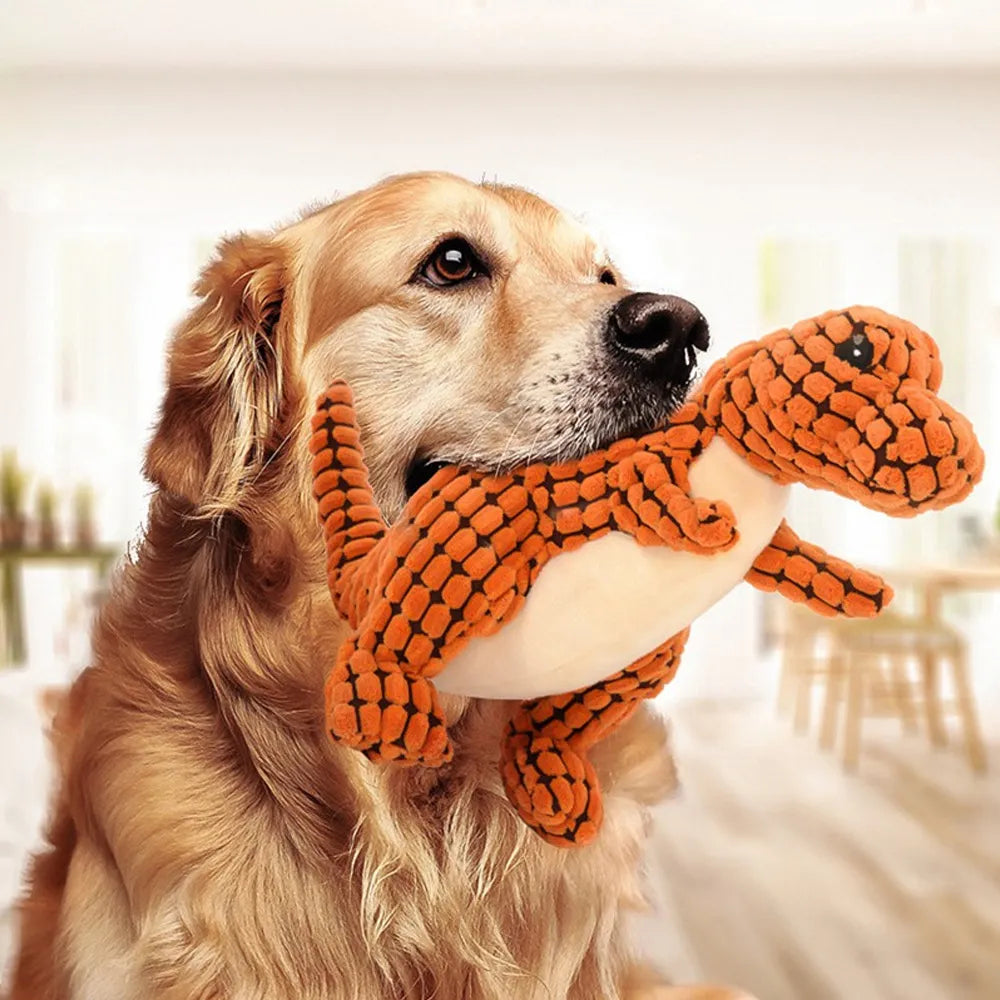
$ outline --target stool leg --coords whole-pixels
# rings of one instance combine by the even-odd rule
[[[923,697],[924,708],[928,734],[933,745],[941,747],[947,745],[947,735],[943,720],[940,700],[939,685],[939,663],[937,654],[933,652],[925,652],[921,658]]]
[[[795,704],[793,724],[795,734],[803,734],[807,732],[810,724],[813,678],[812,670],[808,668],[804,669],[800,661],[796,673]]]
[[[795,700],[796,663],[799,659],[798,654],[799,641],[791,636],[785,636],[781,654],[777,704],[777,711],[779,715],[785,715],[792,707]]]
[[[968,757],[973,771],[977,773],[984,773],[987,768],[986,754],[981,735],[972,691],[968,676],[966,651],[963,646],[959,646],[951,653],[951,662],[953,674],[953,682],[957,706],[962,723],[964,740]]]
[[[913,699],[908,669],[909,664],[907,659],[892,657],[891,662],[891,676],[895,699],[900,716],[904,732],[911,733],[917,732],[918,728],[916,712]]]
[[[819,744],[822,749],[829,750],[834,748],[836,741],[836,732],[843,692],[845,673],[845,657],[841,654],[834,654],[831,658],[824,698],[823,713]]]
[[[864,694],[865,669],[861,656],[851,655],[848,659],[848,689],[845,725],[845,734],[842,760],[844,768],[851,771],[856,770],[859,761]]]

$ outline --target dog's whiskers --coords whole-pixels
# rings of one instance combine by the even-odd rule
[[[495,475],[499,476],[500,472],[503,467],[511,444],[524,421],[529,416],[529,411],[525,411],[514,427],[509,436],[499,459],[496,465]]]
[[[487,431],[503,418],[509,410],[513,409],[513,403],[507,403],[480,426],[467,445],[462,455],[456,460],[455,464],[462,465],[469,464],[476,453],[475,449],[477,444]]]

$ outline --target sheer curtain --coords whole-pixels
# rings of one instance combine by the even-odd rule
[[[168,334],[188,305],[188,290],[211,241],[168,222],[157,228],[156,239],[129,227],[102,229],[44,212],[23,216],[11,212],[12,232],[21,234],[25,279],[10,295],[18,314],[18,328],[5,338],[5,355],[15,361],[1,373],[4,402],[3,445],[15,447],[31,478],[27,512],[33,513],[33,494],[40,483],[52,483],[58,495],[58,519],[67,531],[72,521],[72,492],[81,483],[92,485],[100,541],[124,547],[138,535],[145,515],[148,487],[141,475],[142,458],[161,396]],[[82,666],[88,655],[87,639],[88,594],[94,585],[88,570],[45,566],[27,568],[23,575],[29,660],[33,670],[60,675]]]

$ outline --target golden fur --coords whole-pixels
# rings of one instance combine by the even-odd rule
[[[440,770],[380,768],[331,744],[323,730],[322,680],[343,633],[325,589],[321,538],[311,503],[305,438],[310,400],[336,374],[355,387],[377,496],[390,516],[403,504],[405,467],[415,453],[505,463],[581,449],[616,431],[615,415],[586,412],[616,386],[558,387],[593,365],[596,323],[624,290],[597,279],[611,265],[578,226],[532,195],[436,174],[393,179],[314,213],[275,233],[225,241],[197,285],[200,302],[175,334],[160,424],[149,447],[146,470],[156,487],[144,536],[120,572],[94,631],[94,664],[74,684],[53,725],[60,777],[45,850],[32,861],[9,1000],[465,1000],[732,997],[727,991],[669,990],[631,960],[622,927],[626,911],[642,902],[637,872],[649,804],[664,796],[673,779],[664,726],[645,708],[593,756],[607,793],[605,827],[596,844],[572,853],[547,846],[518,821],[501,790],[495,755],[510,708],[503,703],[446,701],[456,760]],[[488,245],[499,275],[489,291],[442,297],[408,281],[433,240],[459,230]]]

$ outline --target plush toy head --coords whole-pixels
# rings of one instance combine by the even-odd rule
[[[704,383],[709,411],[719,413],[721,434],[757,468],[780,480],[833,490],[866,506],[900,517],[951,505],[967,496],[982,470],[983,456],[968,421],[937,396],[943,371],[935,341],[911,323],[870,307],[856,307],[807,320],[737,349],[711,369]]]

